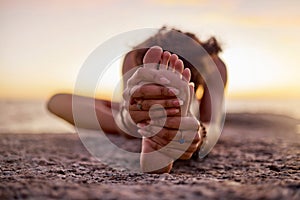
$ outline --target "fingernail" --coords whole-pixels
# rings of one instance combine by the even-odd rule
[[[181,103],[177,100],[173,100],[173,102],[172,102],[174,106],[179,106],[180,104]]]
[[[178,103],[179,101],[179,105],[183,105],[184,104],[183,100],[179,100]]]
[[[174,114],[176,114],[180,112],[180,110],[179,109],[175,109],[174,112]]]
[[[149,124],[152,125],[154,125],[156,122],[157,121],[151,120]]]
[[[160,78],[161,85],[162,84],[169,84],[170,82],[167,78],[164,77]]]
[[[144,123],[137,123],[137,127],[140,128],[142,128],[146,126],[146,124]]]
[[[175,88],[169,88],[169,93],[171,94],[178,95],[179,94],[179,90]]]

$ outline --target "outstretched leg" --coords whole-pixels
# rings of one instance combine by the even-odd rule
[[[164,53],[160,47],[154,46],[147,51],[143,59],[144,63],[144,67],[151,69],[155,69],[158,71],[155,73],[159,73],[171,81],[167,85],[175,88],[180,87],[179,82],[181,85],[183,80],[186,88],[188,88],[187,94],[189,94],[190,90],[190,86],[188,84],[190,80],[191,75],[189,69],[184,69],[184,65],[182,61],[178,57],[176,54],[171,54],[166,51]],[[173,158],[161,152],[157,152],[157,147],[160,146],[154,142],[151,138],[143,137],[142,145],[141,160],[141,167],[143,171],[155,173],[161,173],[168,172],[171,170],[173,162]],[[189,108],[190,100],[190,96],[188,95],[181,95],[181,98],[186,97],[185,99],[180,100],[186,103],[181,106],[185,116],[187,113],[187,109]]]

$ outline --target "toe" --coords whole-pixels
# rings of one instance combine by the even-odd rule
[[[161,64],[162,64],[164,68],[167,68],[168,67],[168,63],[171,56],[170,52],[166,51],[163,53],[162,60]]]
[[[188,82],[190,82],[191,76],[191,72],[189,68],[185,68],[182,73],[182,79]]]
[[[184,65],[182,60],[181,59],[177,59],[179,60],[176,60],[175,65],[175,70],[181,74],[183,73]]]
[[[176,54],[172,54],[170,58],[169,67],[170,70],[174,70],[175,64],[175,63],[178,59],[178,56]]]
[[[154,46],[150,48],[146,53],[143,59],[143,63],[145,64],[152,63],[159,63],[161,59],[162,53],[163,51],[161,47],[157,46]]]

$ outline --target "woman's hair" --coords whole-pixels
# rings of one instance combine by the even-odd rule
[[[195,85],[195,91],[199,85],[204,84],[203,78],[201,76],[196,67],[191,64],[184,58],[185,56],[178,52],[184,53],[188,52],[188,57],[196,57],[201,59],[205,53],[207,52],[210,55],[216,55],[223,50],[222,49],[214,36],[210,38],[204,42],[200,41],[198,37],[194,34],[189,32],[183,32],[180,30],[173,28],[171,30],[164,26],[158,31],[158,33],[133,48],[137,65],[142,65],[143,58],[145,54],[149,47],[157,45],[170,52],[175,54],[169,49],[175,49],[176,53],[183,62],[185,68],[189,68],[191,71],[191,80]],[[199,43],[206,52],[198,52],[200,51],[193,51],[193,48],[199,50]],[[201,63],[200,61],[196,63]]]

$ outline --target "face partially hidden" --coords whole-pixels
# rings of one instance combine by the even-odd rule
[[[143,58],[145,54],[149,48],[139,48],[141,49],[137,49],[133,50],[126,55],[124,60],[123,67],[123,72],[126,72],[134,67],[135,67],[139,66],[143,64]],[[201,75],[196,68],[185,59],[182,56],[178,55],[178,57],[182,60],[184,64],[184,68],[189,68],[191,71],[191,83],[192,81],[195,85],[195,93],[199,87],[203,89],[204,82],[202,77]],[[199,63],[199,66],[203,65],[201,64],[203,63]]]

